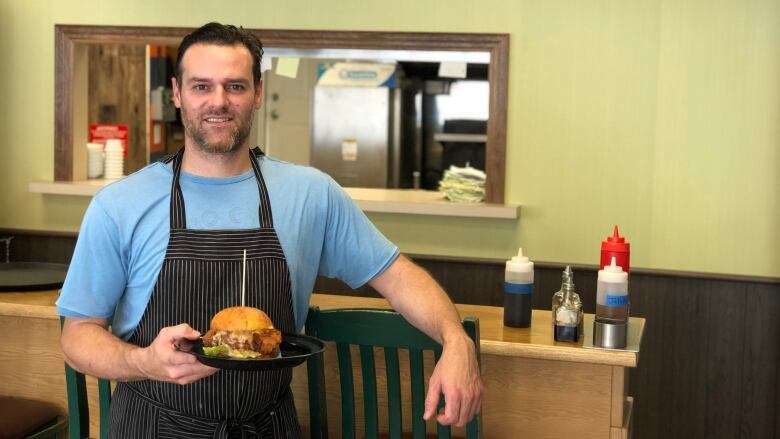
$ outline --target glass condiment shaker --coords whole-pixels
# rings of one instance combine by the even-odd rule
[[[573,273],[570,266],[566,266],[566,267],[562,274],[561,279],[561,289],[555,293],[552,298],[552,304],[551,308],[553,311],[563,303],[564,295],[563,289],[565,284],[570,283],[573,285]],[[554,312],[551,314],[553,327],[555,324],[555,316]]]
[[[555,293],[552,300],[552,314],[554,329],[554,337],[555,341],[576,342],[582,337],[583,318],[582,303],[580,298],[574,289],[573,273],[569,265],[567,266],[562,275],[562,281],[561,290]]]

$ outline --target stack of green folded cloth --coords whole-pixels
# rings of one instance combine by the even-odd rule
[[[450,166],[439,183],[439,191],[449,200],[455,202],[476,203],[483,202],[485,195],[485,182],[486,176],[485,172],[471,167],[467,163],[466,167],[462,167]]]

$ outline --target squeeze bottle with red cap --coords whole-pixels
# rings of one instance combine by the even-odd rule
[[[615,224],[613,235],[602,241],[601,248],[600,269],[610,265],[613,257],[615,257],[616,265],[622,267],[623,271],[627,273],[629,272],[630,253],[630,244],[625,239],[619,235],[618,226]]]
[[[504,321],[504,326],[525,328],[531,326],[532,305],[531,301],[534,283],[534,271],[533,264],[528,257],[523,256],[522,248],[520,248],[517,255],[507,261],[505,270]]]

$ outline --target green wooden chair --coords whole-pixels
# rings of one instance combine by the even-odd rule
[[[67,393],[68,411],[68,425],[69,437],[72,439],[83,439],[89,437],[90,417],[89,413],[86,382],[85,375],[75,370],[65,363],[65,372]],[[99,439],[108,439],[108,419],[110,411],[111,391],[110,380],[98,379],[99,417]],[[61,324],[64,324],[64,318],[61,318]]]
[[[391,310],[377,309],[347,309],[321,310],[317,307],[310,307],[306,324],[306,333],[324,340],[336,342],[341,393],[342,438],[356,438],[354,386],[350,345],[359,346],[363,388],[365,438],[379,438],[376,373],[373,347],[383,348],[385,357],[388,408],[389,438],[399,438],[403,436],[402,427],[401,388],[398,349],[408,349],[411,391],[412,438],[419,439],[426,438],[426,424],[422,417],[424,411],[425,385],[423,351],[433,351],[435,360],[439,361],[442,346],[411,325],[399,314]],[[328,435],[328,423],[325,399],[326,389],[323,353],[307,361],[309,393],[311,438],[326,439]],[[479,359],[479,327],[477,318],[470,317],[463,320],[464,329],[474,341]],[[466,427],[467,439],[479,438],[479,417],[475,417]],[[438,438],[450,438],[450,426],[437,425]]]

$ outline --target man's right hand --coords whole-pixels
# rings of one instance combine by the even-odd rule
[[[64,356],[67,362],[75,369],[86,374],[115,381],[128,381],[148,379],[184,384],[190,383],[215,373],[218,369],[200,364],[194,355],[178,351],[176,345],[199,337],[200,333],[186,324],[163,328],[150,346],[143,348],[127,343],[109,332],[107,319],[99,318],[66,318],[61,337]]]
[[[151,345],[145,348],[140,348],[131,352],[131,356],[136,367],[146,377],[154,380],[171,382],[179,384],[188,384],[213,374],[219,370],[200,363],[194,355],[179,351],[176,346],[184,340],[196,340],[201,334],[186,324],[181,324],[176,326],[163,328]]]

